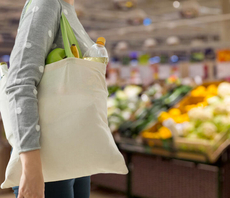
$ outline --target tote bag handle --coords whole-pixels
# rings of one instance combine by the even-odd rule
[[[82,58],[82,52],[81,52],[79,44],[76,38],[72,28],[69,23],[66,17],[62,11],[62,15],[60,21],[61,30],[62,34],[62,38],[63,40],[65,52],[67,57],[75,57],[72,53],[70,47],[70,45],[75,44],[78,49],[79,53],[79,57]],[[26,10],[25,13],[27,12],[29,4],[30,5],[32,1],[33,0],[30,0],[26,6]]]
[[[77,40],[74,33],[72,28],[69,23],[66,17],[62,11],[62,15],[61,18],[60,23],[62,34],[63,41],[65,49],[66,55],[68,57],[75,57],[72,53],[70,49],[69,43],[70,41],[70,45],[75,44],[78,49],[79,53],[79,57],[82,58],[82,54]]]

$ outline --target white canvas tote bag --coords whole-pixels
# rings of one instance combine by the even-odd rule
[[[123,155],[119,151],[115,143],[107,122],[107,102],[108,92],[105,79],[106,67],[103,63],[93,62],[81,59],[75,58],[71,52],[69,42],[77,44],[76,38],[73,35],[73,31],[63,13],[60,21],[61,29],[67,58],[47,65],[45,67],[43,76],[38,86],[38,95],[39,123],[41,127],[41,135],[40,140],[41,146],[40,150],[43,170],[44,182],[63,180],[91,175],[101,173],[106,173],[127,174],[128,172]],[[9,104],[5,90],[7,74],[0,81],[0,109],[7,138],[13,149],[5,174],[5,181],[1,184],[1,188],[7,188],[19,185],[22,169],[20,158],[16,147],[15,140],[11,126],[11,121],[9,111]]]

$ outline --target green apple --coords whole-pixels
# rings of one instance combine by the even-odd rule
[[[48,55],[46,59],[46,64],[48,64],[62,60],[62,59],[66,58],[65,50],[61,48],[55,48],[55,49],[51,51]]]

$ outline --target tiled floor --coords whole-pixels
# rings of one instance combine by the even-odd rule
[[[91,190],[91,194],[90,198],[125,198],[126,196],[120,193],[114,192],[116,191],[108,190],[107,190],[103,188],[99,188],[95,186],[92,186]],[[0,194],[0,198],[15,198],[14,194],[12,193],[8,194]]]

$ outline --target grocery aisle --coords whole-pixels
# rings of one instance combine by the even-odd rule
[[[109,167],[122,170],[120,162],[106,153],[108,146],[103,146],[100,142],[115,143],[121,153],[129,170],[128,174],[115,174],[113,173],[97,174],[91,177],[91,198],[230,198],[230,0],[59,0],[65,4],[63,10],[68,20],[73,12],[82,24],[82,27],[73,32],[78,33],[76,37],[78,41],[78,35],[83,38],[87,32],[89,36],[97,44],[91,45],[90,42],[79,42],[79,46],[75,44],[74,37],[70,39],[69,47],[75,58],[77,68],[81,62],[91,66],[83,68],[81,72],[76,72],[76,74],[68,69],[63,69],[68,66],[62,65],[63,71],[69,72],[68,77],[62,77],[66,72],[54,75],[58,78],[57,82],[65,82],[58,92],[49,90],[58,94],[57,97],[46,97],[59,100],[62,97],[70,100],[72,97],[74,102],[69,101],[60,103],[58,110],[54,109],[56,105],[47,105],[44,109],[45,103],[40,103],[39,107],[47,112],[58,112],[52,117],[54,121],[49,121],[50,125],[54,124],[59,133],[68,138],[68,134],[62,131],[67,131],[67,124],[61,122],[67,114],[74,123],[69,123],[68,126],[85,126],[81,134],[84,134],[84,141],[80,141],[80,138],[72,138],[72,144],[68,144],[72,151],[84,151],[83,155],[76,155],[76,160],[78,156],[94,156],[86,159],[91,159],[92,162],[87,164],[92,165],[94,169],[99,161],[102,166],[106,166],[108,162],[102,163],[101,158],[107,156],[109,159],[114,159]],[[4,82],[9,77],[8,69],[15,66],[10,60],[10,55],[16,38],[21,38],[24,30],[17,25],[22,9],[26,0],[0,0],[0,104],[3,104],[2,96],[5,96]],[[6,138],[7,130],[3,127],[4,108],[0,105],[0,184],[3,182],[11,148]],[[47,63],[62,61],[68,62],[68,44],[57,57],[50,52],[46,58],[46,65],[39,65],[36,71],[48,74],[52,69],[43,69],[49,67]],[[81,118],[86,118],[87,124],[80,124],[77,121],[79,117],[74,118],[79,111],[74,112],[72,106],[67,105],[79,105],[81,101],[88,101],[87,96],[98,98],[94,100],[98,111],[104,111],[103,113],[95,113],[88,105],[82,105]],[[104,121],[108,121],[106,128],[111,139],[108,141],[105,138],[98,138],[103,132]],[[42,11],[41,6],[35,6],[27,12],[36,15]],[[61,52],[59,42],[56,40],[52,43],[52,51]],[[34,125],[36,130],[45,133],[46,125]],[[0,198],[14,198],[14,193],[3,195],[0,188]],[[82,95],[73,90],[83,85],[87,86],[86,89],[82,89]],[[30,48],[29,51],[33,49],[33,42],[25,42],[24,48]],[[32,92],[40,98],[46,98],[39,94],[45,93],[45,91],[40,90]],[[84,75],[83,71],[91,68],[95,75]],[[90,148],[101,148],[101,150],[95,153],[100,155],[92,155]],[[52,30],[47,30],[47,38],[54,38]],[[79,142],[87,144],[84,150],[84,144],[81,149],[76,147]],[[94,122],[91,116],[97,115],[102,117]],[[23,108],[17,107],[16,114],[23,113]],[[89,127],[93,135],[86,136],[88,132],[85,128]],[[94,127],[90,127],[91,122],[100,128],[98,131]],[[16,74],[26,71],[23,63],[20,68],[23,69]],[[108,97],[102,97],[99,94],[104,94],[108,90]],[[17,79],[16,84],[23,84],[23,80]],[[91,91],[89,94],[84,94],[83,90],[88,91],[88,86]],[[106,72],[99,72],[100,68],[106,69]],[[53,89],[56,90],[55,83],[52,84]],[[61,113],[62,103],[65,107]],[[12,61],[17,53],[13,53]],[[77,74],[85,78],[78,78]],[[72,1],[72,10],[69,10]],[[86,112],[88,108],[90,116]],[[70,22],[71,27],[75,24]],[[83,80],[78,82],[74,80]],[[107,120],[105,116],[107,111]]]

